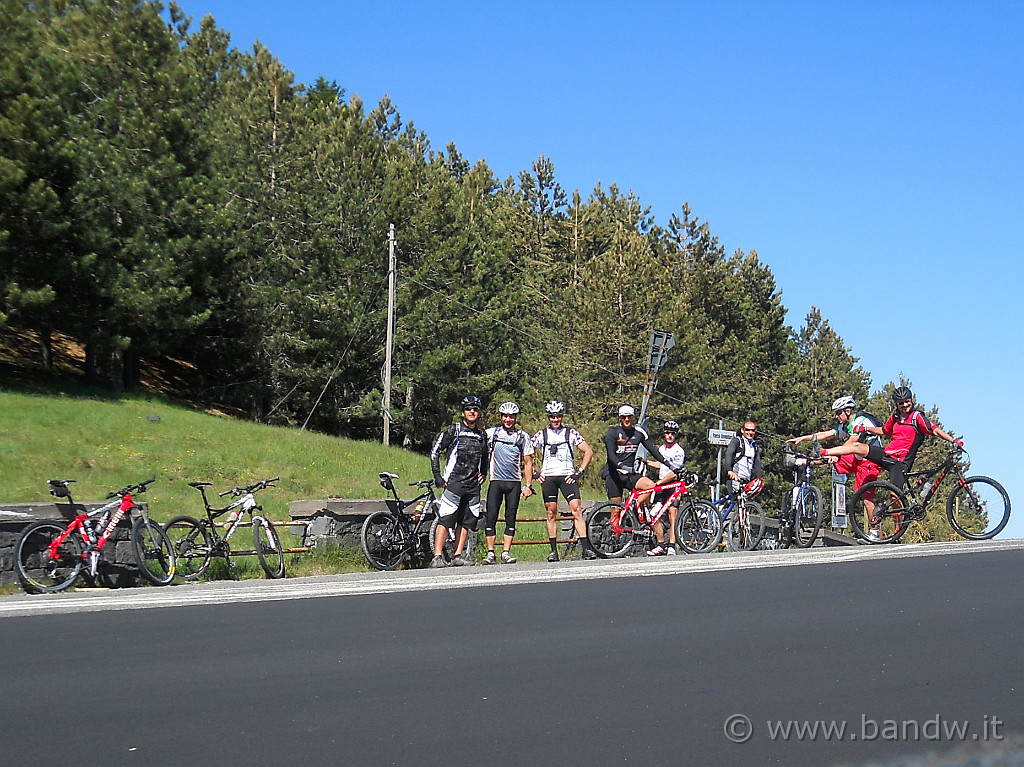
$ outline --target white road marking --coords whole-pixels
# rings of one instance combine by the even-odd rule
[[[869,560],[935,556],[963,555],[1024,550],[1024,539],[995,541],[831,547],[806,550],[770,551],[733,554],[681,555],[670,557],[565,562],[555,565],[544,563],[522,563],[512,566],[454,568],[378,573],[360,573],[267,581],[263,580],[229,581],[104,591],[84,591],[52,595],[14,595],[0,599],[0,617],[6,617],[224,604],[377,594],[629,577],[649,577],[747,569],[845,563]]]

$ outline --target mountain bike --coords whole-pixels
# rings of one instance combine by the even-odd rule
[[[822,465],[825,461],[796,455],[789,444],[784,446],[783,467],[793,471],[794,481],[792,490],[786,494],[779,514],[778,547],[786,550],[794,540],[798,548],[809,548],[816,540],[823,521],[824,513],[821,490],[812,484],[812,470],[814,465]]]
[[[965,477],[963,464],[969,467],[969,457],[961,445],[954,445],[940,464],[931,468],[907,473],[903,489],[883,480],[866,483],[854,495],[848,510],[851,527],[857,537],[870,543],[886,543],[899,541],[912,522],[924,520],[927,508],[945,478],[951,475],[955,484],[946,501],[946,517],[953,530],[962,537],[971,540],[985,540],[993,538],[1005,528],[1010,516],[1010,499],[1005,489],[995,480],[985,476]],[[865,500],[875,503],[874,514],[870,516]],[[877,539],[871,535],[873,520],[878,531]]]
[[[102,563],[101,554],[107,542],[122,519],[136,509],[140,513],[133,518],[129,536],[133,556],[142,576],[154,585],[167,585],[175,576],[175,559],[170,541],[159,524],[150,519],[146,508],[135,504],[132,495],[145,493],[148,485],[155,481],[154,477],[142,483],[126,487],[105,496],[112,501],[88,513],[75,505],[69,485],[75,480],[48,480],[49,493],[56,498],[66,498],[73,516],[69,523],[44,520],[33,523],[24,529],[15,545],[15,562],[18,578],[28,593],[54,593],[70,588],[84,568],[94,581]]]
[[[404,500],[400,498],[394,484],[399,475],[381,471],[379,477],[381,486],[392,494],[392,498],[386,501],[389,508],[371,513],[364,521],[360,536],[361,548],[370,566],[378,570],[396,570],[404,563],[414,566],[425,566],[433,558],[433,543],[439,521],[433,478],[410,483],[410,487],[417,487],[424,491],[412,499]],[[454,544],[453,531],[449,531],[449,536],[441,556],[450,562],[453,556]],[[407,511],[412,506],[413,512]]]
[[[724,537],[731,551],[747,551],[756,548],[764,536],[766,523],[764,510],[759,504],[751,499],[762,491],[764,484],[761,478],[752,479],[738,491],[727,495],[716,501],[708,502],[714,507],[724,527]]]
[[[678,503],[679,511],[676,521],[677,544],[687,553],[701,553],[715,547],[722,536],[721,518],[706,501],[694,499],[688,490],[698,482],[697,474],[686,472],[680,480],[651,488],[632,490],[624,502],[607,501],[594,506],[586,519],[588,537],[596,555],[602,559],[625,557],[637,543],[649,550],[658,544],[654,528],[667,516],[670,507]],[[672,490],[667,500],[653,505],[647,500],[653,493]]]
[[[230,569],[234,567],[231,556],[255,554],[268,577],[274,579],[284,578],[284,552],[278,535],[272,524],[261,514],[254,514],[264,510],[256,503],[255,494],[279,481],[279,476],[219,493],[221,497],[231,494],[237,499],[224,508],[212,508],[205,490],[213,484],[208,482],[190,482],[189,485],[201,493],[206,515],[201,521],[187,515],[176,516],[165,525],[178,561],[178,576],[193,582],[207,571],[215,555],[222,556]],[[245,514],[250,514],[254,547],[254,551],[231,551],[230,540],[242,524]],[[223,537],[219,534],[215,520],[222,515],[228,515],[227,530]]]

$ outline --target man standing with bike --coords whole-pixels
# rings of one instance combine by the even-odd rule
[[[751,420],[747,420],[737,435],[733,437],[726,449],[724,458],[729,480],[728,487],[729,494],[734,494],[752,479],[764,477],[759,446],[756,441],[756,423]]]
[[[439,522],[434,542],[434,556],[430,567],[448,567],[442,554],[446,539],[451,530],[455,532],[456,543],[452,566],[461,566],[467,564],[462,554],[470,531],[475,531],[481,513],[480,488],[485,478],[489,458],[487,438],[480,424],[481,400],[472,394],[462,399],[462,419],[441,432],[435,442],[430,455],[435,485],[444,489],[438,504]],[[447,460],[442,470],[440,457],[447,453]]]
[[[557,507],[559,491],[567,501],[584,558],[595,558],[588,539],[582,513],[581,498],[579,491],[579,481],[593,459],[593,451],[578,431],[563,424],[565,405],[558,401],[548,401],[544,407],[550,424],[533,437],[534,448],[543,454],[539,477],[547,516],[546,522],[551,552],[548,557],[548,562],[557,562],[558,512]],[[578,448],[583,454],[579,469],[575,469],[575,452]]]
[[[667,461],[643,428],[634,424],[635,410],[629,403],[621,405],[618,411],[619,425],[610,427],[606,432],[604,437],[607,459],[607,464],[602,474],[605,480],[606,492],[610,501],[621,502],[626,492],[636,489],[643,490],[655,488],[655,483],[643,473],[639,472],[636,463],[637,453],[641,444],[650,455],[662,465],[670,468]]]
[[[488,487],[485,517],[485,534],[488,551],[483,561],[486,566],[497,562],[495,555],[496,526],[500,507],[505,502],[505,528],[501,563],[512,564],[518,560],[510,552],[515,533],[516,519],[520,498],[533,496],[533,444],[527,433],[517,426],[517,419],[520,409],[516,402],[503,402],[498,409],[501,425],[486,430],[488,447],[490,452],[490,479]],[[523,485],[524,469],[527,482]]]

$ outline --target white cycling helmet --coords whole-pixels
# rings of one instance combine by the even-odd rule
[[[559,401],[552,400],[547,402],[545,406],[545,411],[548,416],[564,415],[565,411],[565,404]]]
[[[620,406],[618,410],[618,417],[627,416],[635,416],[635,411],[633,406],[627,403]]]
[[[835,400],[832,404],[832,412],[837,413],[847,409],[857,409],[857,401],[850,395],[844,395]]]
[[[520,408],[514,401],[506,401],[501,404],[498,409],[498,413],[501,415],[516,415],[520,413]]]

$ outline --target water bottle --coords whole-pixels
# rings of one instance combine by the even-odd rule
[[[919,495],[922,500],[924,500],[932,488],[934,484],[930,481],[923,484]]]
[[[650,518],[653,519],[659,512],[663,506],[663,502],[658,501],[651,507],[650,514]]]
[[[421,500],[415,508],[412,517],[412,522],[418,522],[421,517],[425,507],[425,502]]]

